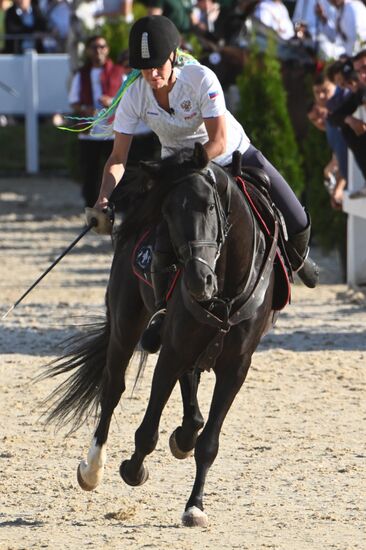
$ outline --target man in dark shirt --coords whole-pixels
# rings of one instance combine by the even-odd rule
[[[6,35],[13,35],[14,38],[9,37],[6,39],[4,53],[22,54],[28,48],[34,49],[39,53],[43,53],[44,49],[41,37],[34,38],[34,33],[41,33],[47,31],[47,22],[38,7],[33,4],[31,0],[14,0],[13,5],[5,11],[4,31]],[[27,35],[23,37],[19,35]]]

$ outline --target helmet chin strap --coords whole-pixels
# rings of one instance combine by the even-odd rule
[[[175,49],[174,51],[173,59],[172,61],[169,56],[169,61],[171,62],[172,69],[168,80],[168,84],[171,80],[174,72],[174,67],[176,60],[177,55],[177,51]]]

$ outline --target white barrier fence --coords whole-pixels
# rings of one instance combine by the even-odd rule
[[[350,198],[351,194],[365,186],[365,181],[354,159],[353,155],[349,152],[348,159],[349,163],[348,168],[348,188],[345,194],[343,205],[343,210],[348,214],[347,233],[347,284],[354,287],[366,285],[366,197]],[[366,122],[366,116],[365,109],[359,109],[356,116]]]
[[[16,95],[8,92],[5,87],[0,87],[0,114],[10,114],[15,115],[20,114],[25,116],[26,154],[26,173],[34,174],[39,171],[39,156],[38,115],[51,115],[55,113],[64,113],[69,111],[68,96],[68,84],[70,77],[69,55],[65,54],[48,54],[38,55],[34,50],[29,50],[23,55],[0,55],[0,78],[3,83],[16,91]]]

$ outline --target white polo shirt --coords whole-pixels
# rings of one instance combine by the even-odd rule
[[[177,79],[169,95],[170,114],[158,105],[150,85],[141,76],[134,82],[130,86],[122,97],[117,109],[114,122],[114,131],[125,134],[135,134],[138,123],[142,120],[153,131],[157,134],[162,146],[162,158],[166,157],[178,152],[183,148],[193,148],[195,142],[206,143],[209,139],[204,123],[204,119],[225,115],[227,127],[227,148],[225,153],[214,159],[218,164],[227,165],[232,161],[232,153],[237,149],[243,154],[249,146],[250,142],[242,127],[226,108],[223,90],[215,73],[207,67],[199,64],[187,64],[181,67],[174,68]]]

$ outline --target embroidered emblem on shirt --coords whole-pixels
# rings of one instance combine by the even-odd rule
[[[219,92],[217,91],[212,91],[214,92],[209,92],[208,94],[210,99],[212,100],[216,98],[219,94]]]
[[[148,41],[148,34],[149,33],[145,32],[142,34],[141,41],[141,57],[144,59],[150,59],[150,55]]]
[[[188,112],[191,109],[192,105],[191,101],[189,100],[183,100],[180,105],[183,110]]]

